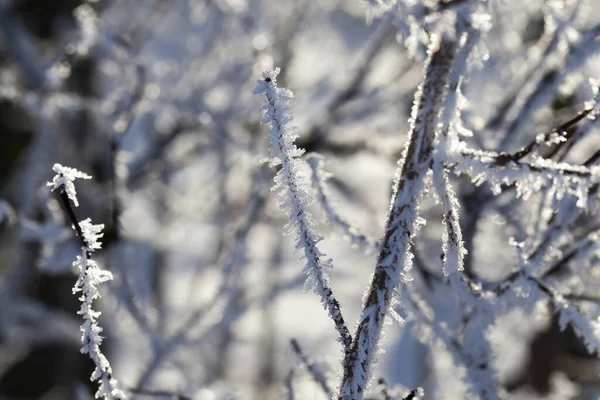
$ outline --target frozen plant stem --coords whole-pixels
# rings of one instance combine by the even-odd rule
[[[323,239],[312,229],[315,223],[307,210],[310,198],[308,184],[302,179],[306,178],[301,171],[302,162],[299,158],[305,151],[296,147],[293,141],[297,138],[296,128],[287,124],[292,120],[291,107],[293,96],[291,91],[277,87],[276,78],[280,70],[278,68],[273,71],[263,73],[263,79],[259,81],[254,93],[264,95],[263,118],[262,123],[269,124],[269,136],[271,157],[270,162],[271,166],[281,166],[275,177],[275,184],[271,190],[278,192],[278,206],[289,214],[289,222],[285,228],[288,233],[296,232],[297,238],[296,248],[303,251],[306,261],[305,272],[307,276],[306,287],[311,288],[321,297],[322,303],[327,310],[340,336],[340,340],[344,348],[345,364],[352,339],[348,328],[342,315],[340,305],[334,294],[329,282],[327,271],[333,267],[330,259],[324,259],[324,255],[318,250],[317,243]]]
[[[98,325],[97,320],[101,313],[92,309],[92,302],[101,297],[97,285],[112,280],[112,274],[108,271],[100,269],[97,263],[91,259],[92,253],[102,247],[98,240],[102,235],[103,225],[93,225],[90,219],[78,221],[75,214],[73,206],[78,206],[74,182],[76,178],[91,179],[91,177],[73,168],[65,167],[56,163],[53,168],[56,174],[52,182],[47,183],[53,190],[58,190],[60,199],[67,214],[82,244],[81,253],[73,264],[79,269],[80,274],[73,288],[73,294],[81,292],[79,299],[82,303],[78,314],[82,316],[84,321],[81,326],[82,338],[82,345],[81,352],[89,354],[96,367],[90,378],[93,381],[99,380],[99,388],[94,397],[109,400],[121,400],[126,399],[125,393],[119,389],[117,382],[112,376],[112,370],[109,362],[100,349],[103,338],[100,334],[103,329]]]
[[[449,74],[456,48],[456,42],[447,38],[433,40],[428,50],[425,78],[417,90],[412,111],[410,132],[400,165],[390,209],[385,228],[385,232],[372,281],[367,293],[358,327],[348,357],[348,362],[345,366],[339,396],[340,400],[362,400],[367,385],[383,328],[385,318],[388,316],[393,296],[400,282],[406,280],[404,270],[410,267],[410,247],[418,217],[418,201],[423,189],[423,181],[433,162],[434,146],[440,111],[440,104],[444,96]]]

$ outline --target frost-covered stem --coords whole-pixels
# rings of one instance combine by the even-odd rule
[[[449,126],[453,124],[456,131],[461,122],[462,109],[464,108],[466,101],[462,94],[462,90],[463,78],[467,73],[471,67],[469,60],[473,50],[480,40],[482,32],[469,24],[462,28],[465,32],[459,31],[456,32],[457,37],[460,37],[460,48],[457,52],[448,81],[448,91],[444,102],[441,119],[441,131],[446,136],[450,133]]]
[[[443,258],[443,272],[449,281],[455,296],[466,308],[473,307],[475,311],[470,317],[469,322],[464,328],[466,332],[461,352],[464,362],[467,367],[467,377],[469,384],[469,392],[485,399],[499,399],[498,392],[498,382],[490,362],[491,356],[491,349],[484,337],[486,331],[495,321],[494,310],[482,294],[475,291],[464,277],[464,256],[468,253],[464,246],[458,211],[459,202],[449,180],[448,173],[443,166],[443,161],[445,154],[445,141],[447,137],[446,132],[442,132],[439,139],[438,148],[433,169],[433,181],[444,209]]]
[[[464,257],[467,253],[464,244],[459,219],[458,208],[459,204],[458,200],[449,180],[447,172],[441,167],[435,168],[433,175],[434,183],[444,209],[444,216],[443,220],[444,228],[443,240],[444,266],[444,274],[448,279],[456,295],[459,300],[465,300],[465,296],[470,297],[468,289],[465,283],[461,280],[464,267]]]
[[[321,298],[323,304],[333,321],[340,336],[340,340],[344,347],[345,358],[353,340],[342,314],[340,305],[334,294],[329,282],[327,271],[332,267],[330,259],[324,259],[324,255],[319,250],[317,244],[322,238],[312,229],[313,221],[307,210],[309,196],[308,191],[308,186],[302,179],[301,164],[297,157],[303,154],[303,150],[296,147],[293,142],[297,136],[295,128],[287,125],[292,120],[291,107],[291,101],[293,95],[290,91],[277,87],[276,79],[280,69],[262,74],[265,79],[259,80],[255,93],[265,95],[263,123],[269,124],[270,151],[272,156],[271,164],[282,166],[275,178],[275,184],[272,190],[279,191],[279,206],[288,213],[290,222],[286,227],[290,232],[295,231],[297,235],[297,249],[303,249],[306,260],[305,272],[308,276],[307,286],[312,287]]]
[[[83,248],[87,249],[89,246],[83,234],[82,229],[78,220],[75,213],[68,196],[64,189],[61,189],[59,193],[59,197],[66,213],[75,230],[78,237],[81,243]],[[91,253],[89,251],[86,256],[91,257]]]
[[[514,162],[518,162],[523,158],[537,152],[542,144],[556,142],[557,137],[563,138],[556,143],[556,148],[545,158],[550,158],[571,139],[578,133],[578,130],[567,131],[581,121],[587,118],[590,121],[594,121],[594,115],[597,111],[597,97],[595,99],[587,103],[584,109],[582,110],[574,117],[547,132],[539,134],[527,145],[520,150],[513,153],[503,152],[499,152],[501,162],[506,163],[510,161]],[[590,128],[587,126],[586,130]]]
[[[323,157],[317,153],[308,155],[307,160],[312,170],[312,187],[316,190],[318,201],[323,209],[330,223],[340,231],[344,237],[349,239],[353,246],[361,248],[365,251],[370,252],[377,248],[377,244],[375,240],[367,236],[354,227],[334,209],[329,196],[327,188],[325,184],[328,175],[323,166]]]
[[[444,210],[443,222],[444,226],[443,241],[443,272],[453,288],[455,296],[460,300],[468,301],[472,298],[468,285],[463,280],[464,258],[467,253],[464,244],[462,232],[459,221],[459,202],[448,177],[448,172],[444,166],[447,145],[453,140],[459,140],[452,132],[456,129],[455,125],[460,123],[460,118],[463,105],[460,100],[462,96],[461,91],[463,77],[468,69],[467,61],[471,52],[480,38],[481,34],[479,30],[471,28],[462,35],[460,48],[457,52],[452,69],[448,79],[448,92],[444,101],[436,153],[433,164],[433,182]]]
[[[478,150],[466,147],[464,142],[453,144],[453,149],[447,160],[447,166],[458,174],[465,173],[471,176],[475,184],[478,185],[488,180],[493,184],[500,183],[507,185],[518,183],[529,175],[537,175],[545,184],[552,183],[549,177],[553,176],[565,180],[575,178],[581,180],[581,178],[597,179],[599,168],[592,166],[582,166],[538,157],[531,161],[516,161],[506,158],[505,153],[500,153]],[[487,174],[481,174],[484,169]],[[590,180],[590,184],[597,183]]]
[[[458,211],[459,202],[449,180],[448,173],[443,166],[443,158],[445,154],[445,145],[446,135],[443,131],[438,146],[438,151],[433,169],[433,181],[444,209],[443,258],[443,272],[449,281],[455,296],[466,307],[474,307],[475,311],[465,329],[465,338],[461,352],[467,367],[467,376],[469,384],[469,391],[483,399],[499,399],[498,393],[498,383],[493,369],[490,364],[491,350],[489,344],[484,338],[486,330],[492,325],[495,319],[494,312],[487,299],[473,289],[464,277],[464,256],[468,253],[464,246]]]
[[[345,369],[340,390],[339,398],[345,400],[358,400],[362,399],[371,371],[385,319],[389,312],[392,297],[400,282],[406,280],[403,270],[409,266],[410,259],[408,255],[418,216],[417,204],[423,188],[423,181],[433,162],[433,149],[440,112],[439,105],[443,98],[457,43],[447,38],[440,40],[433,40],[430,46],[425,78],[416,93],[411,120],[411,127],[407,144],[400,165],[391,206],[385,228],[385,233],[373,278],[365,300],[362,313],[349,356],[350,362]]]
[[[563,145],[576,131],[574,129],[570,135],[567,130],[585,118],[586,118],[594,111],[594,107],[590,106],[582,110],[578,115],[546,133],[539,135],[521,150],[509,156],[513,159],[517,161],[540,148],[541,144],[549,142],[556,136],[561,135],[566,140],[557,143],[557,148]]]
[[[332,397],[332,392],[323,373],[319,369],[306,355],[300,346],[296,339],[291,339],[290,343],[292,348],[294,352],[300,360],[302,364],[304,364],[310,374],[312,378],[322,389],[329,399]]]
[[[101,313],[92,309],[92,301],[100,296],[96,285],[112,279],[112,275],[109,272],[100,270],[96,263],[87,257],[86,251],[83,249],[82,254],[75,263],[80,269],[80,276],[73,289],[73,293],[81,292],[80,301],[82,302],[80,310],[78,312],[82,317],[84,321],[81,327],[82,337],[82,345],[81,352],[89,354],[96,367],[90,379],[99,381],[99,388],[95,396],[97,398],[103,398],[106,400],[126,399],[125,395],[118,387],[117,382],[112,376],[112,369],[107,359],[100,349],[103,339],[100,334],[103,329],[98,325],[97,318]]]
[[[102,314],[92,308],[92,302],[101,296],[97,286],[112,279],[112,274],[99,268],[98,264],[91,258],[92,253],[102,246],[98,240],[103,235],[101,232],[104,225],[93,225],[89,219],[78,221],[73,207],[78,205],[74,183],[76,178],[90,179],[91,177],[75,169],[56,164],[52,167],[56,174],[52,182],[48,183],[52,190],[58,190],[61,201],[82,244],[81,253],[73,264],[79,269],[80,274],[73,288],[73,294],[81,292],[79,299],[82,303],[78,314],[82,316],[83,322],[80,329],[82,334],[81,340],[82,344],[81,352],[89,355],[96,367],[90,378],[93,381],[99,381],[99,387],[94,398],[102,398],[106,400],[120,400],[128,398],[124,392],[118,388],[118,383],[112,376],[112,367],[100,348],[104,337],[100,335],[103,329],[98,325],[97,318]]]

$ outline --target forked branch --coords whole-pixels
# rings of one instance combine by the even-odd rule
[[[429,48],[425,78],[416,93],[412,113],[409,137],[401,162],[388,217],[375,271],[367,294],[359,324],[349,354],[349,363],[345,368],[339,396],[340,400],[362,400],[376,354],[385,319],[389,314],[393,296],[400,282],[405,280],[404,271],[409,268],[411,258],[409,253],[411,242],[418,221],[418,209],[417,205],[423,189],[423,181],[432,164],[434,151],[434,144],[440,112],[440,104],[445,94],[450,70],[456,50],[456,42],[447,38],[433,41]]]

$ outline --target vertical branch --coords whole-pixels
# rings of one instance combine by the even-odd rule
[[[444,226],[443,241],[443,273],[448,279],[455,293],[456,297],[460,300],[470,300],[472,297],[468,287],[462,280],[464,268],[464,257],[467,253],[464,244],[459,219],[458,208],[459,204],[458,200],[449,180],[447,171],[440,167],[434,170],[434,182],[444,209],[444,215],[443,222]]]
[[[112,274],[108,271],[100,269],[97,263],[91,258],[94,251],[101,248],[101,244],[98,240],[103,236],[102,230],[105,225],[93,225],[90,219],[79,221],[76,216],[73,206],[78,206],[78,202],[74,183],[75,179],[91,179],[91,177],[73,168],[65,167],[56,163],[53,168],[56,173],[52,181],[47,184],[54,190],[58,190],[60,199],[81,243],[81,254],[72,265],[79,269],[80,274],[72,290],[73,294],[81,293],[79,299],[82,303],[78,314],[82,316],[83,322],[80,329],[82,346],[81,352],[89,355],[96,367],[90,378],[91,381],[98,381],[98,389],[94,398],[102,398],[106,400],[118,400],[127,398],[124,392],[118,388],[118,384],[112,375],[112,369],[108,360],[100,348],[104,338],[100,335],[103,330],[98,324],[100,313],[92,308],[93,301],[101,297],[97,285],[113,279]]]
[[[460,117],[465,101],[462,97],[461,88],[464,74],[468,69],[467,61],[471,52],[481,37],[480,30],[469,28],[462,35],[460,48],[457,52],[453,67],[448,79],[448,90],[443,105],[443,109],[441,117],[440,132],[437,139],[437,150],[433,164],[433,182],[444,209],[443,223],[444,227],[443,240],[443,274],[449,281],[458,299],[464,301],[473,300],[468,286],[462,279],[464,275],[464,259],[467,254],[459,221],[459,211],[460,203],[448,177],[448,173],[443,164],[446,157],[446,150],[453,140],[458,140],[457,135],[461,125]]]
[[[377,263],[370,287],[367,293],[360,322],[348,357],[349,361],[344,370],[339,398],[346,400],[362,399],[371,371],[385,319],[388,314],[393,295],[399,283],[406,280],[403,270],[409,267],[410,259],[409,252],[413,235],[417,224],[418,210],[417,203],[423,189],[423,181],[433,162],[433,148],[440,111],[439,107],[444,94],[457,43],[447,38],[433,40],[429,48],[425,77],[416,94],[412,112],[411,125],[408,142],[403,155],[388,217]]]

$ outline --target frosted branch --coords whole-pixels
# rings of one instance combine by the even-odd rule
[[[464,262],[464,258],[467,252],[464,246],[458,211],[459,203],[445,170],[441,166],[434,169],[433,177],[435,186],[444,210],[443,226],[444,224],[443,243],[442,249],[444,254],[443,261],[443,271],[444,275],[449,281],[453,289],[455,294],[459,300],[471,299],[472,297],[468,286],[463,279]]]
[[[52,182],[47,184],[54,190],[59,189],[59,196],[65,209],[82,244],[81,253],[73,264],[79,271],[79,276],[72,290],[73,294],[81,293],[79,299],[82,303],[78,314],[82,316],[83,322],[80,328],[82,334],[81,341],[82,345],[81,352],[89,355],[96,367],[90,378],[93,381],[99,381],[99,387],[94,398],[102,398],[106,400],[122,400],[127,398],[124,392],[118,388],[118,383],[112,376],[112,367],[100,348],[103,338],[100,334],[104,330],[98,325],[97,318],[102,314],[92,308],[93,301],[101,297],[98,286],[107,281],[112,280],[113,276],[109,271],[102,270],[95,261],[91,259],[92,252],[102,247],[99,240],[103,235],[102,230],[105,225],[94,225],[89,218],[82,221],[77,220],[72,204],[77,205],[77,201],[74,180],[78,178],[89,179],[92,177],[73,168],[65,167],[56,163],[52,169],[57,173]]]
[[[93,381],[99,381],[99,388],[94,397],[109,400],[126,399],[125,393],[118,388],[117,382],[112,376],[112,369],[108,360],[102,352],[100,346],[104,338],[100,335],[103,330],[97,323],[97,319],[101,313],[92,309],[92,302],[101,297],[100,293],[98,289],[98,285],[107,281],[112,280],[112,273],[100,269],[96,262],[88,258],[85,249],[82,249],[82,253],[73,264],[79,270],[80,274],[78,279],[73,289],[73,294],[81,292],[79,299],[82,303],[78,314],[82,316],[84,321],[81,327],[82,339],[81,337],[82,345],[81,352],[89,355],[95,365],[95,369],[90,378]]]
[[[390,210],[374,275],[363,306],[363,310],[350,353],[350,363],[345,369],[340,391],[340,399],[362,399],[371,371],[386,316],[388,316],[392,298],[400,283],[406,280],[404,269],[409,267],[411,258],[408,254],[418,220],[418,209],[417,205],[423,189],[423,182],[433,160],[433,149],[440,112],[439,106],[443,98],[457,43],[445,38],[440,41],[436,40],[430,45],[425,77],[416,94],[412,112],[410,133],[397,174]]]
[[[296,128],[288,125],[292,119],[291,106],[293,97],[293,93],[289,90],[277,87],[276,80],[279,69],[269,72],[263,73],[263,79],[259,81],[254,93],[264,95],[265,99],[263,110],[263,123],[269,125],[269,137],[271,157],[270,162],[272,166],[281,165],[280,169],[276,175],[272,190],[278,192],[278,204],[281,209],[288,213],[290,222],[286,225],[285,230],[290,233],[295,230],[297,237],[296,249],[303,249],[306,260],[305,272],[307,276],[306,287],[313,289],[321,298],[322,303],[332,319],[338,332],[346,354],[352,342],[352,338],[341,312],[341,307],[333,292],[329,282],[328,272],[332,267],[331,259],[324,259],[324,254],[319,251],[317,244],[323,239],[312,229],[315,224],[307,209],[310,200],[308,184],[303,181],[304,177],[301,168],[302,161],[297,158],[305,152],[295,146],[294,141],[297,137]]]
[[[579,200],[576,205],[582,208],[587,206],[589,189],[600,182],[600,166],[580,166],[539,157],[535,157],[533,161],[518,161],[509,159],[501,153],[471,149],[466,146],[464,142],[455,142],[449,151],[447,160],[449,168],[456,174],[467,174],[477,186],[485,182],[489,183],[494,194],[502,193],[502,186],[515,186],[517,190],[517,196],[526,199],[532,194],[547,186],[555,185],[558,192],[564,194],[569,193],[575,195]]]

